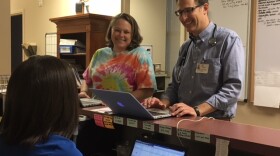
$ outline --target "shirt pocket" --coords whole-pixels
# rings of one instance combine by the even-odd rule
[[[213,92],[217,90],[220,85],[219,82],[220,82],[221,70],[222,69],[221,66],[220,58],[207,58],[206,60],[205,58],[203,64],[208,64],[209,66],[208,71],[209,72],[204,74],[200,74],[199,73],[202,86],[205,90],[213,91]]]

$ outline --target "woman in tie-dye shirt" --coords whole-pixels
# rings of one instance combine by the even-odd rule
[[[95,52],[89,65],[85,71],[83,75],[85,81],[81,87],[80,97],[89,97],[88,87],[91,87],[99,89],[115,90],[127,92],[131,92],[139,101],[151,96],[156,88],[155,74],[154,72],[153,65],[150,54],[143,48],[139,47],[142,40],[142,37],[139,32],[139,28],[137,23],[133,17],[125,13],[121,13],[113,18],[109,26],[106,38],[108,42],[108,47],[103,48],[99,49]]]

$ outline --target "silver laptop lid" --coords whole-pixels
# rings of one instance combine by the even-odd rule
[[[93,93],[100,99],[109,107],[110,107],[114,114],[119,114],[123,115],[132,116],[145,119],[156,119],[170,116],[170,114],[160,114],[156,116],[153,116],[137,99],[131,94],[127,92],[114,91],[110,90],[92,89]]]

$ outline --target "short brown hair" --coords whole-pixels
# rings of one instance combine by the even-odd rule
[[[198,5],[204,5],[205,3],[209,3],[208,0],[194,0],[194,2]],[[177,3],[179,0],[176,0]]]
[[[130,44],[127,48],[127,50],[131,50],[139,46],[143,39],[143,38],[140,33],[139,27],[135,19],[130,15],[126,13],[121,13],[117,15],[111,20],[111,21],[107,31],[106,39],[108,47],[114,48],[114,45],[111,38],[112,28],[116,23],[119,19],[123,19],[130,23],[132,30],[132,40]]]

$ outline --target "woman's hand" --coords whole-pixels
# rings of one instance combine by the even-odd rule
[[[77,95],[81,98],[90,98],[90,96],[86,93],[88,92],[82,91]]]
[[[166,107],[166,105],[159,99],[155,97],[152,97],[144,99],[143,104],[142,102],[143,106],[145,106],[147,108],[156,108],[165,109]]]

